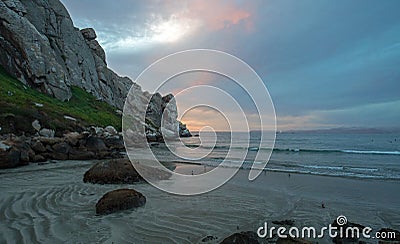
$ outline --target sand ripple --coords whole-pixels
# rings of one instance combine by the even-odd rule
[[[204,236],[211,235],[222,238],[238,230],[255,230],[265,221],[290,218],[295,219],[298,224],[306,224],[323,225],[330,222],[340,214],[345,214],[356,222],[381,226],[391,226],[397,228],[400,224],[400,215],[398,209],[398,199],[384,200],[386,208],[376,211],[378,203],[368,199],[363,199],[358,203],[353,198],[358,196],[349,192],[342,194],[341,198],[335,193],[332,198],[328,193],[311,191],[314,183],[302,180],[296,183],[296,176],[292,176],[289,183],[282,185],[279,177],[268,182],[259,182],[251,185],[245,181],[234,181],[213,192],[194,197],[183,197],[163,193],[147,184],[134,185],[135,190],[141,191],[147,198],[147,204],[141,208],[105,216],[96,216],[95,211],[95,204],[105,192],[121,187],[130,187],[125,185],[102,186],[82,183],[82,176],[90,166],[91,162],[61,162],[59,163],[40,166],[34,165],[18,169],[0,171],[0,243],[24,242],[29,243],[127,243],[199,243]],[[361,219],[360,210],[365,211],[365,216],[373,216],[367,221]],[[326,201],[327,209],[319,209],[320,201]],[[283,182],[288,181],[286,175]]]

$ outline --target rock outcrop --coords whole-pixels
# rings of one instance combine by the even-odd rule
[[[97,37],[93,29],[78,30],[74,26],[69,14],[60,1],[56,0],[45,1],[35,0],[8,0],[0,2],[1,27],[0,32],[0,64],[11,74],[25,84],[51,95],[61,100],[67,100],[71,98],[70,86],[77,86],[83,88],[97,97],[119,108],[123,106],[125,95],[133,82],[127,78],[119,77],[107,67],[105,60],[105,53],[95,38]]]
[[[80,133],[76,132],[67,133],[60,137],[46,137],[38,134],[33,136],[18,136],[12,135],[4,136],[0,136],[0,169],[5,168],[11,168],[26,165],[30,162],[43,162],[51,160],[88,160],[99,159],[120,158],[125,150],[122,137],[119,133],[114,135],[105,129],[97,129],[99,133],[84,131]],[[114,132],[114,128],[110,126],[107,130]],[[96,131],[93,127],[91,131]]]
[[[120,77],[107,67],[105,52],[96,39],[96,33],[92,28],[78,29],[74,26],[67,10],[59,0],[2,0],[0,4],[0,65],[10,74],[26,85],[64,101],[72,97],[71,86],[79,86],[99,99],[106,102],[121,110],[124,105],[127,94],[132,86],[134,90],[134,98],[131,99],[133,111],[143,111],[147,108],[148,115],[146,121],[151,128],[160,134],[161,116],[165,110],[166,116],[166,126],[168,135],[178,135],[177,109],[174,101],[170,106],[166,106],[173,96],[169,95],[163,97],[159,94],[150,94],[142,91],[140,87],[127,77]],[[149,106],[143,101],[149,101],[152,96]]]
[[[132,189],[119,189],[107,193],[97,202],[96,207],[96,214],[104,215],[113,213],[119,211],[140,207],[145,205],[146,199],[143,194]]]
[[[121,158],[119,159],[113,159],[108,161],[102,162],[97,163],[90,168],[84,175],[83,180],[85,183],[102,184],[133,184],[139,182],[144,181],[143,177],[136,171],[139,170],[147,179],[160,180],[164,180],[169,179],[172,175],[170,171],[153,167],[147,165],[145,161],[142,163],[135,163],[135,168],[128,158]]]
[[[183,123],[179,122],[179,136],[182,137],[192,137],[192,135],[188,129],[187,130],[186,124],[181,124]]]
[[[111,161],[97,163],[90,168],[84,175],[83,181],[86,183],[101,184],[131,184],[136,182],[143,181],[143,179],[136,171],[131,163],[128,159],[118,159],[114,160],[109,160]]]

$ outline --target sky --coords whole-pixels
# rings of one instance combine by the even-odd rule
[[[278,130],[319,129],[339,127],[399,127],[400,113],[400,0],[377,1],[373,0],[304,0],[300,1],[292,0],[225,0],[207,1],[197,0],[167,1],[153,0],[144,1],[122,0],[116,1],[97,0],[62,0],[71,15],[75,25],[80,28],[91,27],[96,30],[99,42],[105,49],[109,67],[119,74],[135,80],[141,72],[158,59],[173,53],[190,49],[214,49],[232,54],[247,63],[260,77],[267,88],[274,104]],[[197,84],[215,86],[226,91],[233,96],[244,109],[247,116],[252,117],[256,111],[249,96],[231,80],[220,75],[200,72],[173,78],[161,93],[176,93]],[[196,130],[208,124],[214,125],[217,131],[226,129],[226,121],[214,111],[197,108],[186,113],[182,120],[187,123],[189,129]],[[177,100],[178,106],[189,102],[191,96],[184,96]],[[202,98],[209,102],[217,101],[202,94]],[[253,129],[258,129],[255,121]],[[235,116],[236,111],[229,111]]]

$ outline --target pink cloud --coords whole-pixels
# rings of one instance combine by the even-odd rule
[[[243,23],[245,28],[249,30],[253,28],[252,20],[251,19],[252,15],[249,10],[250,6],[246,5],[239,5],[234,1],[218,0],[212,1],[194,0],[188,2],[187,9],[188,7],[187,17],[192,18],[200,19],[204,25],[212,30],[219,30],[229,28],[234,25],[239,25],[237,24]]]

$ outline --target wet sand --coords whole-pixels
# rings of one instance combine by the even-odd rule
[[[20,168],[0,171],[0,243],[8,242],[75,243],[124,243],[128,242],[139,243],[198,243],[207,235],[218,236],[217,242],[236,231],[255,230],[266,221],[293,219],[296,226],[315,226],[316,228],[328,225],[339,215],[345,215],[349,221],[372,227],[376,230],[382,227],[400,228],[400,197],[398,193],[400,182],[394,181],[365,180],[334,177],[294,174],[288,174],[276,172],[268,172],[252,182],[247,181],[248,170],[240,170],[234,178],[219,189],[197,196],[188,197],[172,195],[161,191],[145,183],[133,185],[96,185],[82,183],[83,174],[94,162],[67,161],[44,165],[32,165]],[[106,191],[130,187],[143,193],[148,200],[144,207],[105,216],[96,216],[95,211],[95,204]],[[176,171],[187,174],[203,172],[204,166],[177,164]],[[322,201],[327,208],[321,208]],[[329,242],[328,238],[321,242]]]

